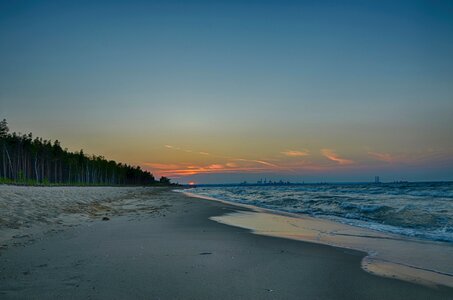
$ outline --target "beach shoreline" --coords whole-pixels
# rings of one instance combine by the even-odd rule
[[[147,205],[155,207],[166,204],[158,213],[148,209],[118,213],[121,206],[116,206],[118,211],[104,211],[91,220],[65,229],[26,245],[9,247],[1,251],[0,294],[3,299],[43,299],[60,298],[83,299],[135,299],[140,298],[163,299],[383,299],[447,299],[452,297],[453,289],[440,286],[434,288],[369,274],[361,269],[360,264],[365,254],[357,251],[281,238],[251,234],[249,230],[222,224],[209,219],[237,212],[247,212],[247,209],[209,200],[195,199],[168,189],[157,189],[147,196]],[[110,218],[103,221],[101,216]]]
[[[229,201],[183,191],[187,196],[218,202],[243,208],[250,211],[240,211],[210,218],[217,222],[246,229],[255,234],[278,237],[360,251],[366,253],[361,263],[362,268],[366,271],[376,275],[393,278],[430,286],[443,285],[453,288],[453,246],[449,243],[428,241],[341,223],[327,219],[316,218],[305,214],[298,214]]]

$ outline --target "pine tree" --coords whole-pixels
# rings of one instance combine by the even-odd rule
[[[0,182],[25,183],[48,184],[64,184],[103,185],[150,185],[158,183],[150,172],[143,170],[139,167],[115,162],[96,155],[87,156],[82,149],[78,152],[72,152],[62,148],[59,140],[52,141],[39,138],[33,138],[31,134],[9,133],[8,123],[5,119],[0,122]],[[170,184],[170,180],[161,180],[159,184]]]

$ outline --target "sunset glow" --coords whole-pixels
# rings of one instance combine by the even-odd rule
[[[341,156],[333,149],[323,149],[300,152],[298,151],[281,151],[271,155],[257,159],[247,158],[239,158],[214,154],[202,151],[197,151],[166,145],[165,148],[177,151],[172,153],[175,160],[179,159],[178,152],[193,153],[199,156],[209,156],[209,163],[205,164],[198,164],[182,162],[183,163],[167,163],[169,164],[149,162],[144,163],[144,167],[156,174],[182,180],[196,175],[223,174],[230,174],[234,173],[262,175],[280,174],[284,176],[297,176],[297,174],[317,174],[327,172],[336,172],[356,170],[366,170],[370,168],[390,168],[396,165],[402,166],[407,165],[421,166],[428,163],[440,162],[442,157],[449,154],[447,153],[427,151],[423,154],[394,154],[365,151],[357,156],[360,158],[355,161]],[[192,161],[196,161],[200,158],[194,157]],[[207,158],[202,158],[202,163]]]
[[[351,3],[322,5],[315,2],[201,2],[196,4],[140,2],[132,5],[109,3],[106,14],[92,14],[102,6],[82,4],[72,9],[45,1],[24,11],[12,1],[1,10],[10,16],[4,19],[0,31],[0,47],[2,71],[0,106],[1,117],[7,118],[12,130],[20,132],[33,131],[34,136],[58,140],[72,151],[84,150],[86,154],[99,154],[109,159],[142,167],[157,176],[167,176],[184,183],[256,181],[263,177],[296,181],[368,181],[378,175],[387,180],[453,180],[453,100],[452,18],[440,4],[366,2],[355,5]],[[84,26],[71,26],[82,21]]]
[[[453,0],[344,0],[182,0],[83,0],[0,0],[0,255],[2,259],[0,296],[10,299],[339,299],[453,299]]]

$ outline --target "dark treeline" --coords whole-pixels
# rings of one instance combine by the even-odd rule
[[[101,156],[88,156],[81,150],[77,152],[70,152],[62,147],[57,139],[53,142],[39,138],[33,138],[31,133],[25,134],[9,133],[7,121],[3,119],[0,123],[0,182],[34,184],[99,185],[139,185],[170,184],[169,178],[162,177],[158,182],[151,173],[140,168],[108,160]]]

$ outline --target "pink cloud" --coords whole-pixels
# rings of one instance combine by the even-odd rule
[[[346,159],[339,156],[334,150],[330,149],[321,149],[321,153],[328,159],[332,161],[336,162],[341,165],[345,165],[352,164],[353,162],[352,160]]]
[[[179,167],[179,165],[177,164],[172,164],[154,163],[147,162],[143,164],[154,169],[165,170],[169,170],[174,169]]]
[[[424,150],[419,150],[414,152],[407,153],[409,152],[403,153],[395,153],[389,154],[391,153],[377,152],[369,151],[368,155],[373,158],[380,161],[390,163],[416,164],[421,163],[428,161],[435,161],[447,157],[451,157],[451,154],[447,150],[439,149],[428,149]]]
[[[166,176],[174,178],[178,177],[198,174],[215,173],[231,173],[235,172],[254,173],[268,172],[275,169],[273,164],[268,163],[264,161],[243,159],[236,159],[236,162],[230,162],[223,164],[216,163],[207,165],[196,165],[187,163],[171,164],[156,163],[148,162],[144,163],[144,166],[148,167],[159,176]]]
[[[219,170],[224,169],[224,166],[220,164],[212,164],[207,167],[208,169]]]
[[[299,157],[308,156],[309,154],[310,153],[306,150],[301,151],[297,150],[286,150],[288,151],[284,151],[280,153],[283,154],[289,157]]]

